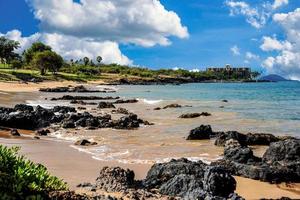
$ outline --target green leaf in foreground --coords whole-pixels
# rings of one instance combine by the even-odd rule
[[[36,164],[26,159],[22,156],[18,155],[19,148],[16,147],[9,148],[0,144],[0,199],[39,199],[50,191],[67,190],[67,185],[62,180],[54,176],[51,176],[47,170],[44,166],[40,164]]]

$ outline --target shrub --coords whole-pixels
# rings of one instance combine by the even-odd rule
[[[46,168],[40,164],[35,164],[32,162],[17,154],[19,149],[18,147],[14,147],[10,148],[0,145],[0,197],[4,199],[40,199],[50,191],[65,190],[67,187],[65,183],[61,180],[56,177],[50,175]]]

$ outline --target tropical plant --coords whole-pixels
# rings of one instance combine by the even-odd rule
[[[89,62],[89,58],[88,57],[84,57],[83,60],[85,66],[87,66]]]
[[[99,65],[102,61],[102,57],[101,56],[97,56],[96,61],[97,59],[97,61]]]
[[[31,62],[35,54],[41,52],[47,51],[51,51],[52,50],[50,46],[43,44],[45,43],[40,42],[36,42],[32,44],[32,46],[25,51],[24,52],[23,54],[25,62],[28,64]]]
[[[63,58],[59,55],[52,51],[43,51],[45,52],[41,52],[35,53],[31,62],[32,66],[39,69],[41,73],[41,75],[45,75],[46,71],[49,70],[53,73],[55,74],[63,65]]]
[[[20,46],[19,42],[12,40],[6,38],[2,36],[1,38],[0,36],[0,57],[1,61],[4,61],[4,59],[6,63],[9,63],[14,59],[18,57],[18,54],[14,52],[14,51],[20,47]]]
[[[1,199],[42,199],[43,196],[52,191],[65,190],[67,189],[66,183],[54,176],[51,176],[47,170],[43,165],[39,164],[35,164],[27,159],[23,156],[18,155],[19,148],[15,147],[9,148],[0,144],[0,195]]]

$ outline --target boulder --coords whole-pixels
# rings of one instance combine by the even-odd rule
[[[104,190],[108,192],[121,192],[133,187],[135,183],[134,178],[135,175],[133,171],[129,169],[125,170],[119,167],[104,167],[100,172],[100,173],[96,180],[96,187],[100,189]]]
[[[230,194],[234,192],[236,188],[236,182],[234,178],[231,175],[226,168],[215,166],[210,166],[205,172],[203,182],[203,187],[205,191],[215,196],[223,197],[227,198]]]
[[[178,104],[174,103],[175,104],[170,104],[163,107],[163,109],[174,108],[181,108],[182,106]]]
[[[268,163],[273,163],[277,161],[286,163],[289,162],[299,162],[300,165],[300,139],[287,139],[287,140],[271,143],[270,147],[267,149],[263,156],[263,161],[267,162]]]
[[[123,99],[119,100],[117,100],[113,103],[115,104],[119,104],[132,103],[137,103],[138,101],[139,100],[135,99],[121,100]]]
[[[47,136],[50,132],[50,130],[48,129],[43,129],[36,131],[36,135],[41,136]]]
[[[232,139],[237,141],[243,146],[247,145],[247,136],[244,134],[240,133],[236,131],[230,131],[226,132],[221,132],[217,134],[217,137],[215,141],[215,145],[220,146],[224,146],[227,140],[228,140]]]
[[[21,136],[17,129],[12,129],[10,133],[11,133],[12,136]]]
[[[163,183],[165,183],[177,175],[183,174],[186,175],[193,175],[198,178],[202,179],[204,177],[204,173],[206,165],[206,164],[200,161],[196,162],[193,162],[188,160],[184,158],[176,160],[174,160],[174,159],[169,162],[165,163],[160,163],[154,164],[148,172],[146,178],[143,183],[145,187],[150,188],[159,188],[161,187]]]
[[[77,110],[73,107],[63,106],[55,106],[52,110],[54,111],[52,112],[57,112],[65,114],[66,113],[70,113],[68,112],[72,113],[75,113],[76,111]]]
[[[28,112],[32,112],[34,110],[32,106],[27,105],[23,104],[17,104],[16,106],[15,104],[14,110],[17,111]]]
[[[246,135],[247,137],[246,141],[247,145],[269,145],[274,142],[276,142],[280,140],[279,138],[271,134],[262,133],[258,133],[252,134],[254,133],[249,133]]]
[[[119,120],[114,121],[114,123],[113,128],[118,129],[129,129],[138,128],[140,123],[140,121],[137,116],[136,114],[130,113],[129,115],[121,117]]]
[[[112,110],[112,113],[119,114],[123,114],[128,115],[129,113],[129,111],[127,109],[119,107],[117,110]]]
[[[202,116],[211,116],[211,114],[206,112],[201,112],[203,113],[193,113],[183,114],[178,117],[180,118],[196,118]]]
[[[201,125],[201,126],[194,129],[190,131],[190,132],[187,138],[185,139],[190,140],[197,140],[210,139],[211,135],[213,135],[213,133],[210,125]]]
[[[81,140],[80,140],[76,142],[75,141],[75,145],[86,146],[97,145],[97,143],[95,142],[91,142],[85,139]]]
[[[66,129],[69,129],[77,127],[75,126],[75,122],[72,120],[67,120],[63,122],[62,127]]]
[[[238,141],[231,139],[226,142],[224,150],[224,157],[225,159],[240,163],[257,162],[261,161],[261,159],[255,156],[254,156],[253,152],[249,147],[241,146]]]
[[[98,108],[101,109],[111,108],[115,108],[116,107],[112,104],[114,103],[108,102],[101,102],[98,104]]]

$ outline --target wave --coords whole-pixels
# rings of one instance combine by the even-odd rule
[[[142,99],[137,99],[140,101],[144,102],[146,104],[151,104],[149,105],[157,104],[163,101],[164,100],[156,100]]]

